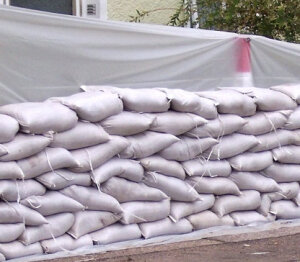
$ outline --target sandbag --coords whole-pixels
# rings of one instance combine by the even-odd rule
[[[239,133],[250,135],[261,135],[267,133],[268,133],[282,127],[286,124],[287,120],[287,119],[292,112],[293,111],[287,110],[286,111],[264,112],[258,112],[254,115],[249,117],[244,118],[247,122],[242,128],[238,130],[238,134]]]
[[[7,180],[0,180],[0,197],[5,200],[8,201],[13,202],[21,200],[19,199],[24,199],[30,196],[39,196],[43,195],[46,191],[45,187],[36,181],[32,179],[28,179],[30,180],[19,181]]]
[[[0,253],[0,260],[1,262],[6,261],[6,259],[4,255]]]
[[[164,219],[152,222],[143,223],[139,224],[139,227],[142,233],[142,236],[146,239],[163,235],[175,235],[188,233],[192,232],[193,228],[191,224],[188,220],[183,218],[179,221],[175,223],[170,220],[168,217]]]
[[[209,99],[201,97],[196,94],[181,89],[177,89],[157,88],[165,93],[166,93],[168,99],[171,100],[171,109],[178,112],[194,113],[207,119],[215,119],[218,115],[216,107],[217,103]]]
[[[185,178],[185,172],[181,164],[176,161],[173,161],[167,160],[157,155],[154,155],[149,157],[141,159],[140,162],[144,168],[145,170],[155,172],[161,173],[161,174],[178,178],[184,180]]]
[[[8,243],[0,244],[0,252],[4,255],[7,260],[16,258],[29,256],[34,255],[39,255],[43,254],[43,251],[41,246],[40,243],[36,243],[29,245],[26,246],[21,243],[22,242],[16,241],[15,241]]]
[[[278,91],[287,95],[298,103],[300,103],[300,85],[295,83],[289,83],[291,84],[287,84],[275,86],[270,87],[271,91],[272,90]]]
[[[261,199],[260,194],[258,191],[252,190],[246,190],[241,192],[243,193],[240,196],[228,195],[221,196],[217,198],[212,209],[212,211],[218,215],[220,217],[235,211],[241,211],[254,210],[259,207],[261,203]]]
[[[233,169],[237,170],[238,171],[249,171],[247,172],[255,171],[259,171],[264,169],[272,165],[273,164],[273,160],[272,153],[269,151],[262,151],[264,152],[250,153],[246,153],[248,152],[233,157],[229,159],[228,160]]]
[[[141,232],[137,224],[124,225],[119,223],[114,224],[106,227],[97,231],[90,233],[90,236],[96,245],[104,245],[112,243],[138,239],[141,237]]]
[[[112,196],[120,202],[120,203],[134,201],[160,201],[169,197],[166,194],[159,190],[158,189],[147,186],[143,183],[138,183],[129,181],[125,179],[116,177],[112,177],[100,186],[101,191],[107,194]]]
[[[64,169],[61,169],[49,172],[48,172],[37,177],[36,176],[36,180],[40,182],[42,184],[48,189],[53,190],[59,190],[72,185],[86,186],[90,186],[91,185],[91,181],[90,174],[88,173],[74,173],[68,170]]]
[[[199,213],[188,216],[187,219],[192,225],[194,230],[198,230],[212,227],[221,226],[234,226],[234,222],[232,218],[228,215],[222,216],[224,217],[219,217],[214,213],[211,211],[207,210]]]
[[[17,134],[13,141],[0,145],[5,148],[7,152],[4,156],[0,156],[0,161],[13,161],[18,160],[29,157],[35,154],[40,152],[44,149],[50,144],[51,140],[51,139],[43,136],[35,135],[31,135]]]
[[[213,146],[211,150],[209,150],[203,154],[206,157],[211,160],[218,160],[232,157],[240,154],[254,147],[259,144],[259,142],[257,138],[253,136],[234,133],[234,134],[222,137],[217,145]]]
[[[133,202],[122,203],[121,206],[124,212],[121,221],[122,224],[133,224],[145,222],[149,222],[159,220],[165,218],[169,215],[170,211],[170,201],[169,199],[158,202],[135,201]]]
[[[0,156],[2,156],[8,153],[6,149],[1,145],[0,146]]]
[[[289,146],[285,146],[278,148],[272,150],[273,157],[275,161],[277,161],[281,163],[292,164],[300,164],[300,146],[290,145]]]
[[[19,125],[17,121],[13,118],[9,116],[0,114],[0,121],[1,125],[0,132],[0,143],[6,143],[11,141],[12,140],[13,140],[19,129]]]
[[[69,229],[68,234],[70,234],[73,238],[77,239],[82,236],[91,232],[98,230],[114,223],[120,219],[122,215],[117,215],[110,212],[102,211],[83,211],[75,213],[75,220],[72,227]]]
[[[197,115],[188,113],[181,113],[173,111],[168,111],[168,112],[148,114],[149,116],[154,118],[154,120],[151,125],[149,129],[149,130],[159,132],[166,133],[174,135],[180,135],[185,133],[191,130],[192,129],[202,125],[208,122],[207,120]]]
[[[5,179],[23,179],[24,177],[23,171],[21,169],[14,160],[10,162],[0,162],[0,180]]]
[[[300,119],[299,121],[300,113],[300,107],[297,107],[290,115],[287,120],[286,124],[284,125],[284,129],[291,130],[299,129],[300,127]]]
[[[80,203],[88,210],[107,211],[112,212],[117,214],[122,212],[120,205],[116,199],[109,195],[101,192],[95,188],[89,187],[85,187],[73,185],[62,190],[60,192],[69,197],[75,200]]]
[[[176,222],[180,220],[180,219],[188,216],[211,208],[215,202],[215,198],[213,194],[201,194],[200,196],[200,200],[199,200],[192,202],[185,202],[171,201],[171,208],[169,217],[170,217],[172,221]]]
[[[279,219],[295,219],[300,218],[300,207],[296,205],[293,201],[287,200],[279,200],[281,201],[276,201],[272,203],[270,209],[270,213],[276,215],[276,218]]]
[[[149,129],[151,125],[155,118],[154,116],[150,116],[150,115],[133,112],[130,112],[124,111],[119,114],[112,116],[109,117],[100,122],[101,126],[103,127],[105,131],[111,135],[128,136],[134,135],[145,131]]]
[[[294,199],[293,197],[293,201],[297,204],[295,205],[300,206],[300,191]]]
[[[224,114],[223,115],[219,115],[217,119],[211,120],[207,123],[199,127],[197,127],[187,132],[186,135],[190,137],[199,137],[197,138],[209,137],[218,138],[222,136],[231,134],[242,128],[247,122],[241,117],[237,115],[227,114],[228,115]]]
[[[212,138],[207,138],[199,139],[182,136],[179,141],[169,146],[160,152],[159,155],[166,159],[170,160],[185,161],[193,159],[200,155],[202,153],[209,148],[217,144],[219,142],[218,141]]]
[[[25,225],[22,223],[16,223],[14,224],[0,224],[0,232],[1,230],[0,239],[0,243],[5,243],[10,242],[15,240],[22,234],[25,229]]]
[[[62,132],[70,129],[74,127],[77,123],[78,117],[77,119],[76,113],[64,106],[58,103],[50,102],[27,102],[25,103],[9,104],[0,107],[0,114],[8,115],[16,119],[19,123],[21,127],[21,131],[26,133],[37,134],[44,134],[50,132]]]
[[[112,115],[120,113],[123,109],[123,105],[118,95],[109,93],[99,92],[93,92],[89,93],[78,93],[68,97],[58,97],[50,98],[51,101],[57,101],[68,107],[76,112],[80,119],[92,122],[97,122],[102,120]]]
[[[41,245],[43,249],[44,253],[49,254],[55,253],[60,251],[73,250],[80,248],[85,248],[93,245],[93,242],[90,236],[88,235],[83,236],[77,239],[73,239],[72,237],[67,234],[65,234],[61,236],[54,239],[45,240],[41,241]]]
[[[44,173],[58,169],[72,167],[80,165],[73,157],[70,152],[63,148],[46,148],[45,150],[35,155],[25,159],[19,160],[17,163],[23,172],[25,179],[32,178],[36,177]]]
[[[117,157],[113,157],[99,167],[93,170],[92,174],[92,178],[94,182],[98,185],[106,181],[112,177],[117,176],[122,177],[135,182],[141,182],[143,178],[144,174],[144,170],[142,166],[140,165],[138,161],[133,160],[129,159],[121,159]]]
[[[236,211],[238,212],[234,212],[230,213],[230,215],[234,222],[236,226],[242,226],[252,224],[254,224],[268,222],[271,221],[266,217],[262,215],[255,211],[240,211],[242,212]]]
[[[256,137],[259,142],[259,144],[253,147],[248,151],[253,152],[257,152],[271,150],[275,148],[287,145],[293,144],[300,141],[300,137],[298,136],[296,132],[285,130],[280,129],[275,132],[273,132],[257,136]]]
[[[272,179],[255,172],[232,172],[229,178],[231,180],[237,185],[240,190],[256,190],[262,193],[272,192],[276,192],[280,190],[280,188],[278,184]]]
[[[84,210],[84,206],[82,205],[78,202],[56,191],[48,191],[42,196],[31,196],[21,201],[21,205],[22,204],[33,209],[37,211],[41,214],[45,216],[53,215],[56,214],[64,212],[74,212],[82,210]]]
[[[23,222],[23,218],[20,214],[16,209],[14,209],[12,205],[7,203],[2,203],[1,201],[0,206],[0,224],[18,223],[19,223]]]
[[[154,154],[168,147],[178,141],[180,139],[170,134],[166,134],[149,131],[147,131],[136,135],[126,137],[130,143],[130,144],[124,151],[119,154],[123,158],[130,158],[134,159],[139,158],[144,158]]]
[[[217,102],[218,103],[217,108],[217,109],[219,113],[228,114],[233,114],[241,116],[250,116],[255,114],[256,110],[256,106],[254,102],[251,98],[236,91],[232,90],[220,90],[216,91],[211,91],[197,92],[198,95],[204,97],[211,99]]]
[[[100,125],[96,125],[91,123],[85,122],[78,122],[78,124],[73,128],[65,132],[59,133],[53,135],[53,140],[50,145],[50,147],[59,147],[64,148],[69,150],[82,148],[92,146],[106,142],[109,140],[109,136]]]
[[[274,164],[262,171],[261,170],[262,174],[273,179],[277,182],[281,183],[282,182],[293,182],[297,181],[300,182],[300,165],[292,164],[282,164],[274,163]]]
[[[224,195],[229,194],[236,195],[240,195],[241,193],[239,189],[236,184],[229,179],[224,177],[204,177],[194,176],[187,179],[186,178],[186,182],[190,184],[198,193],[203,194],[207,194]]]
[[[192,176],[205,176],[214,177],[219,176],[226,177],[230,175],[231,171],[231,167],[228,161],[224,160],[218,161],[210,161],[204,160],[199,158],[199,159],[190,160],[188,161],[182,162],[182,165],[187,175]]]
[[[188,202],[198,200],[199,196],[195,189],[193,188],[187,183],[179,179],[172,177],[165,176],[158,173],[150,172],[146,172],[145,175],[143,182],[147,185],[158,189],[162,191],[173,200],[178,201]]]
[[[127,140],[123,137],[111,136],[111,138],[108,142],[87,148],[79,149],[71,151],[71,153],[75,160],[79,163],[78,167],[71,168],[71,171],[76,172],[86,172],[94,169],[98,167],[114,156],[118,154],[126,148],[129,144]]]
[[[74,222],[74,215],[70,213],[60,213],[62,214],[58,214],[46,217],[48,224],[46,224],[38,226],[27,226],[25,230],[19,238],[19,241],[26,245],[26,246],[37,242],[43,240],[55,238],[61,236],[67,232],[70,229]]]

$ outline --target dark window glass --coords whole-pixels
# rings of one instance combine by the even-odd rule
[[[12,0],[10,1],[12,6],[20,7],[37,10],[50,12],[73,15],[72,14],[72,0]]]

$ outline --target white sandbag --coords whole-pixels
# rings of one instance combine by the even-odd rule
[[[201,139],[193,138],[182,136],[179,141],[171,145],[160,152],[159,155],[166,159],[170,160],[185,161],[193,159],[200,155],[202,153],[209,148],[217,144],[219,142],[218,141],[212,138],[205,138]]]
[[[263,215],[266,216],[270,215],[269,214],[270,209],[272,201],[269,196],[269,193],[266,193],[261,195],[261,205],[257,208],[257,212],[258,212]],[[272,192],[271,194],[273,194]]]
[[[185,178],[185,172],[181,164],[176,161],[173,161],[167,160],[157,155],[154,155],[149,157],[141,159],[140,162],[144,168],[145,170],[155,172],[161,173],[161,174],[178,178],[184,180]]]
[[[119,203],[134,201],[160,201],[169,197],[166,194],[159,190],[158,189],[147,186],[143,183],[138,183],[129,181],[125,179],[116,177],[113,177],[101,184],[100,189],[101,191],[117,199]]]
[[[211,208],[215,202],[215,198],[213,194],[201,194],[200,196],[200,200],[199,200],[192,202],[185,202],[171,201],[171,208],[169,217],[170,217],[172,221],[176,222],[180,220],[180,219],[188,216]]]
[[[10,206],[19,214],[22,219],[22,220],[26,226],[38,226],[43,224],[47,224],[48,222],[46,219],[46,218],[36,211],[23,205],[19,203],[9,203]]]
[[[86,172],[94,169],[98,167],[114,156],[118,154],[126,148],[128,147],[129,143],[124,137],[112,136],[108,142],[87,148],[79,149],[71,151],[72,155],[79,164],[79,166],[71,169],[71,171],[76,172]]]
[[[82,93],[78,93],[68,97],[58,97],[50,98],[51,101],[57,101],[68,107],[76,112],[80,119],[92,122],[97,122],[102,120],[112,115],[118,114],[123,110],[123,106],[122,102],[117,94],[106,93],[99,91],[101,92]]]
[[[138,201],[123,203],[122,202],[121,206],[124,212],[121,221],[122,224],[133,224],[145,222],[149,222],[159,220],[165,218],[169,215],[170,211],[170,201],[169,199],[158,202],[154,202]]]
[[[43,251],[41,246],[40,243],[36,243],[29,245],[26,246],[21,243],[22,242],[16,241],[15,241],[8,243],[0,244],[0,252],[4,255],[7,260],[21,257],[23,258],[24,257],[34,255],[39,255],[43,254]]]
[[[300,182],[300,165],[292,164],[280,164],[274,163],[274,164],[262,171],[261,170],[262,174],[273,179],[277,182],[281,183],[282,182],[293,182],[297,181]]]
[[[9,116],[0,114],[0,124],[1,122],[0,129],[0,143],[6,143],[11,141],[12,140],[13,140],[19,129],[19,125],[17,121],[13,118]]]
[[[220,217],[235,211],[241,211],[254,210],[259,207],[261,203],[261,199],[260,194],[258,191],[252,190],[245,190],[247,191],[242,191],[242,193],[240,196],[228,195],[221,196],[217,198],[212,209],[212,211],[216,213]]]
[[[217,108],[217,109],[219,113],[228,114],[233,114],[241,116],[250,116],[255,114],[256,110],[256,106],[254,102],[251,98],[236,91],[232,90],[221,90],[217,91],[211,91],[197,92],[198,95],[204,97],[211,99],[217,102],[218,103]]]
[[[234,133],[234,134],[222,137],[217,145],[213,146],[211,150],[209,150],[202,155],[206,156],[208,159],[213,160],[218,160],[232,157],[240,154],[254,147],[259,144],[259,142],[257,138],[253,136]]]
[[[0,253],[0,260],[1,262],[6,261],[6,259],[4,255]]]
[[[199,213],[188,216],[187,218],[192,225],[194,229],[194,230],[198,230],[212,227],[221,226],[234,226],[234,222],[232,218],[228,215],[222,216],[224,217],[219,217],[214,213],[211,211],[207,210]]]
[[[297,204],[295,205],[300,206],[300,191],[294,199],[293,197],[293,201]]]
[[[300,85],[295,83],[289,83],[291,84],[287,84],[275,86],[270,87],[271,91],[272,90],[278,91],[285,94],[294,100],[298,103],[300,103]]]
[[[101,192],[95,188],[89,187],[85,187],[73,185],[62,190],[60,192],[82,204],[87,210],[108,211],[112,212],[117,214],[122,212],[121,206],[120,205],[116,199],[109,195]]]
[[[60,251],[73,250],[80,248],[85,248],[93,245],[93,242],[90,236],[88,235],[83,236],[77,239],[73,239],[70,235],[66,234],[63,235],[54,239],[50,239],[41,241],[41,245],[43,249],[44,253],[49,254],[55,253]]]
[[[2,156],[8,153],[6,149],[1,145],[0,146],[0,156]]]
[[[152,222],[143,223],[139,224],[139,227],[142,233],[142,236],[146,239],[163,235],[176,235],[188,233],[192,232],[193,228],[191,224],[188,220],[183,218],[179,221],[175,223],[170,220],[170,218],[166,218],[161,220]]]
[[[283,110],[294,109],[297,105],[290,97],[280,92],[278,92],[273,90],[262,88],[248,87],[244,87],[242,88],[232,88],[243,94],[245,94],[252,98],[255,102],[257,106],[257,109],[263,111],[270,111]]]
[[[7,180],[0,180],[0,197],[5,200],[8,201],[13,202],[21,200],[19,199],[24,199],[30,196],[38,196],[43,195],[46,191],[45,187],[38,182],[32,179],[28,179],[30,180],[19,181]]]
[[[135,135],[127,137],[130,144],[124,151],[119,154],[123,158],[144,158],[152,155],[164,149],[180,140],[175,136],[170,134],[166,134],[148,131]]]
[[[74,212],[82,210],[84,210],[84,206],[78,202],[58,192],[54,191],[48,191],[42,196],[31,196],[21,201],[21,205],[22,204],[33,209],[37,211],[41,214],[45,216],[53,215],[56,214],[64,212]]]
[[[77,239],[82,236],[91,232],[98,230],[114,223],[120,219],[122,215],[117,215],[110,212],[102,211],[83,211],[75,213],[75,221],[72,227],[69,229],[68,234],[70,234],[73,238]]]
[[[199,196],[195,189],[187,183],[186,182],[176,178],[172,177],[165,176],[158,173],[150,172],[146,172],[145,175],[143,182],[147,185],[158,189],[162,191],[173,200],[178,201],[188,202],[198,200]]]
[[[0,243],[5,243],[10,242],[15,240],[23,233],[25,229],[25,225],[22,223],[16,223],[14,224],[0,224],[0,232],[1,230],[0,239]]]
[[[46,148],[50,143],[51,139],[44,136],[34,135],[30,135],[18,134],[12,141],[1,145],[1,146],[5,148],[7,152],[5,155],[0,157],[0,161],[13,161],[23,159],[31,156],[40,152]]]
[[[229,159],[228,160],[233,169],[240,171],[249,171],[247,172],[255,171],[259,171],[264,169],[268,167],[273,164],[273,161],[272,152],[268,151],[264,151],[262,152],[252,153],[248,153],[248,152],[235,156]]]
[[[196,137],[200,138],[207,137],[211,137],[218,138],[222,136],[231,134],[242,128],[247,122],[241,117],[237,115],[228,114],[228,115],[224,114],[223,115],[219,115],[217,119],[211,120],[207,123],[199,127],[197,127],[187,132],[186,135],[192,137]]]
[[[151,125],[155,118],[156,117],[146,114],[131,112],[124,111],[119,114],[112,116],[109,117],[100,122],[101,126],[103,127],[105,131],[111,135],[128,136],[134,135],[145,131],[149,129]]]
[[[0,179],[23,179],[24,177],[23,171],[21,169],[14,160],[10,162],[0,162]]]
[[[79,122],[74,128],[64,132],[55,134],[53,136],[53,140],[50,145],[50,147],[59,147],[64,148],[69,150],[82,148],[92,146],[106,142],[109,140],[109,136],[100,125],[98,125],[86,122]]]
[[[38,226],[27,226],[25,230],[19,238],[19,241],[26,245],[29,245],[37,242],[43,240],[55,238],[61,236],[67,232],[71,227],[75,221],[74,216],[73,214],[69,213],[62,213],[58,214],[46,217],[48,224],[46,224]]]
[[[236,211],[238,212],[234,212],[230,213],[230,215],[234,222],[236,226],[242,226],[252,224],[263,223],[271,221],[266,217],[262,215],[255,211],[240,211],[242,212]]]
[[[202,125],[208,122],[207,120],[197,115],[189,113],[183,113],[172,111],[168,111],[168,112],[148,114],[149,116],[154,118],[154,120],[149,129],[149,130],[159,132],[166,133],[174,135],[180,135],[185,133],[191,130],[192,129]]]
[[[270,209],[270,213],[276,215],[276,218],[279,219],[295,219],[300,218],[300,207],[296,205],[293,201],[287,200],[279,200],[281,201],[276,201],[272,203]]]
[[[275,161],[277,161],[281,163],[292,164],[300,164],[300,146],[290,145],[289,146],[285,146],[278,148],[272,150],[273,157]]]
[[[142,166],[140,165],[138,161],[133,160],[129,159],[121,159],[117,157],[113,157],[99,167],[93,170],[92,174],[92,178],[94,182],[98,185],[106,181],[112,177],[117,176],[122,177],[135,182],[141,182],[143,178],[144,174],[144,170]]]
[[[36,180],[40,182],[42,184],[48,189],[53,190],[59,190],[72,185],[86,186],[90,186],[91,184],[91,178],[89,173],[75,173],[65,169],[60,169],[58,170],[52,171],[41,175],[37,177],[36,176]]]
[[[58,103],[48,102],[38,103],[40,102],[25,102],[27,103],[22,103],[5,105],[0,107],[0,114],[5,114],[10,116],[16,119],[19,123],[21,127],[21,131],[26,133],[39,134],[44,134],[48,132],[62,132],[70,129],[74,127],[77,123],[78,117],[77,119],[76,113],[64,106]]]
[[[253,147],[248,151],[252,152],[257,152],[271,150],[275,148],[287,145],[293,144],[300,141],[300,137],[296,132],[292,131],[279,129],[275,132],[273,132],[257,136],[256,137],[259,142],[259,144]]]
[[[106,227],[97,231],[91,233],[90,236],[96,245],[104,245],[117,242],[132,240],[141,238],[141,232],[137,224],[124,225],[119,223],[114,224]]]
[[[80,165],[73,157],[70,152],[63,148],[46,148],[45,150],[35,155],[25,159],[19,160],[17,163],[20,167],[24,174],[25,179],[32,178],[36,177],[44,173],[55,170],[63,168],[74,167]]]
[[[190,184],[198,193],[203,194],[207,194],[224,195],[229,194],[236,195],[240,195],[241,193],[239,189],[236,184],[229,179],[224,177],[204,177],[194,176],[187,179],[186,178],[186,182]]]
[[[299,121],[300,115],[300,107],[297,107],[290,115],[287,120],[286,124],[284,125],[284,129],[291,130],[299,129],[300,127],[300,119]]]
[[[293,111],[287,110],[286,111],[264,112],[258,112],[254,115],[253,116],[244,118],[247,122],[242,128],[237,131],[240,133],[250,135],[261,135],[275,130],[279,128],[282,128],[286,123],[289,116],[292,112]]]
[[[18,213],[16,209],[14,209],[12,205],[7,203],[0,203],[0,224],[18,223],[24,222],[23,221],[23,219],[19,212]]]
[[[212,177],[221,176],[226,177],[230,175],[231,171],[231,167],[228,161],[224,160],[216,161],[209,161],[205,160],[198,158],[200,159],[195,159],[183,162],[182,161],[182,165],[187,175],[192,176],[207,176]]]
[[[159,89],[167,94],[167,98],[172,101],[171,102],[171,109],[178,112],[182,112],[193,113],[203,117],[207,119],[215,119],[217,116],[217,109],[216,107],[217,103],[209,99],[204,98],[199,96],[196,94],[180,89],[175,89],[159,88]]]
[[[273,192],[281,191],[279,186],[273,179],[269,178],[266,177],[258,173],[254,172],[232,172],[229,178],[231,180],[237,185],[240,190],[256,190],[262,193]]]

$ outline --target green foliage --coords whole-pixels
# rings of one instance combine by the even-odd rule
[[[271,38],[293,42],[300,43],[300,0],[196,0],[197,5],[193,5],[191,0],[181,0],[180,5],[175,9],[174,13],[170,18],[168,25],[177,26],[184,26],[188,24],[193,28],[196,24],[200,28],[234,32],[238,33],[262,35]],[[132,21],[139,22],[147,15],[155,10],[141,12],[137,10],[137,16],[132,17]],[[192,19],[192,18],[196,11],[198,11],[198,19]]]

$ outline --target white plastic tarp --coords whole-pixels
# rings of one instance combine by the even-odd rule
[[[59,96],[68,95],[79,91],[80,85],[111,85],[136,88],[149,87],[159,87],[180,88],[190,90],[198,90],[213,89],[219,86],[230,86],[239,85],[239,76],[237,72],[237,61],[239,57],[238,39],[242,37],[251,37],[251,59],[254,85],[264,87],[276,84],[300,81],[300,45],[286,43],[255,36],[242,36],[232,33],[183,28],[88,19],[11,7],[0,6],[0,104],[24,101],[40,101],[52,96]]]

